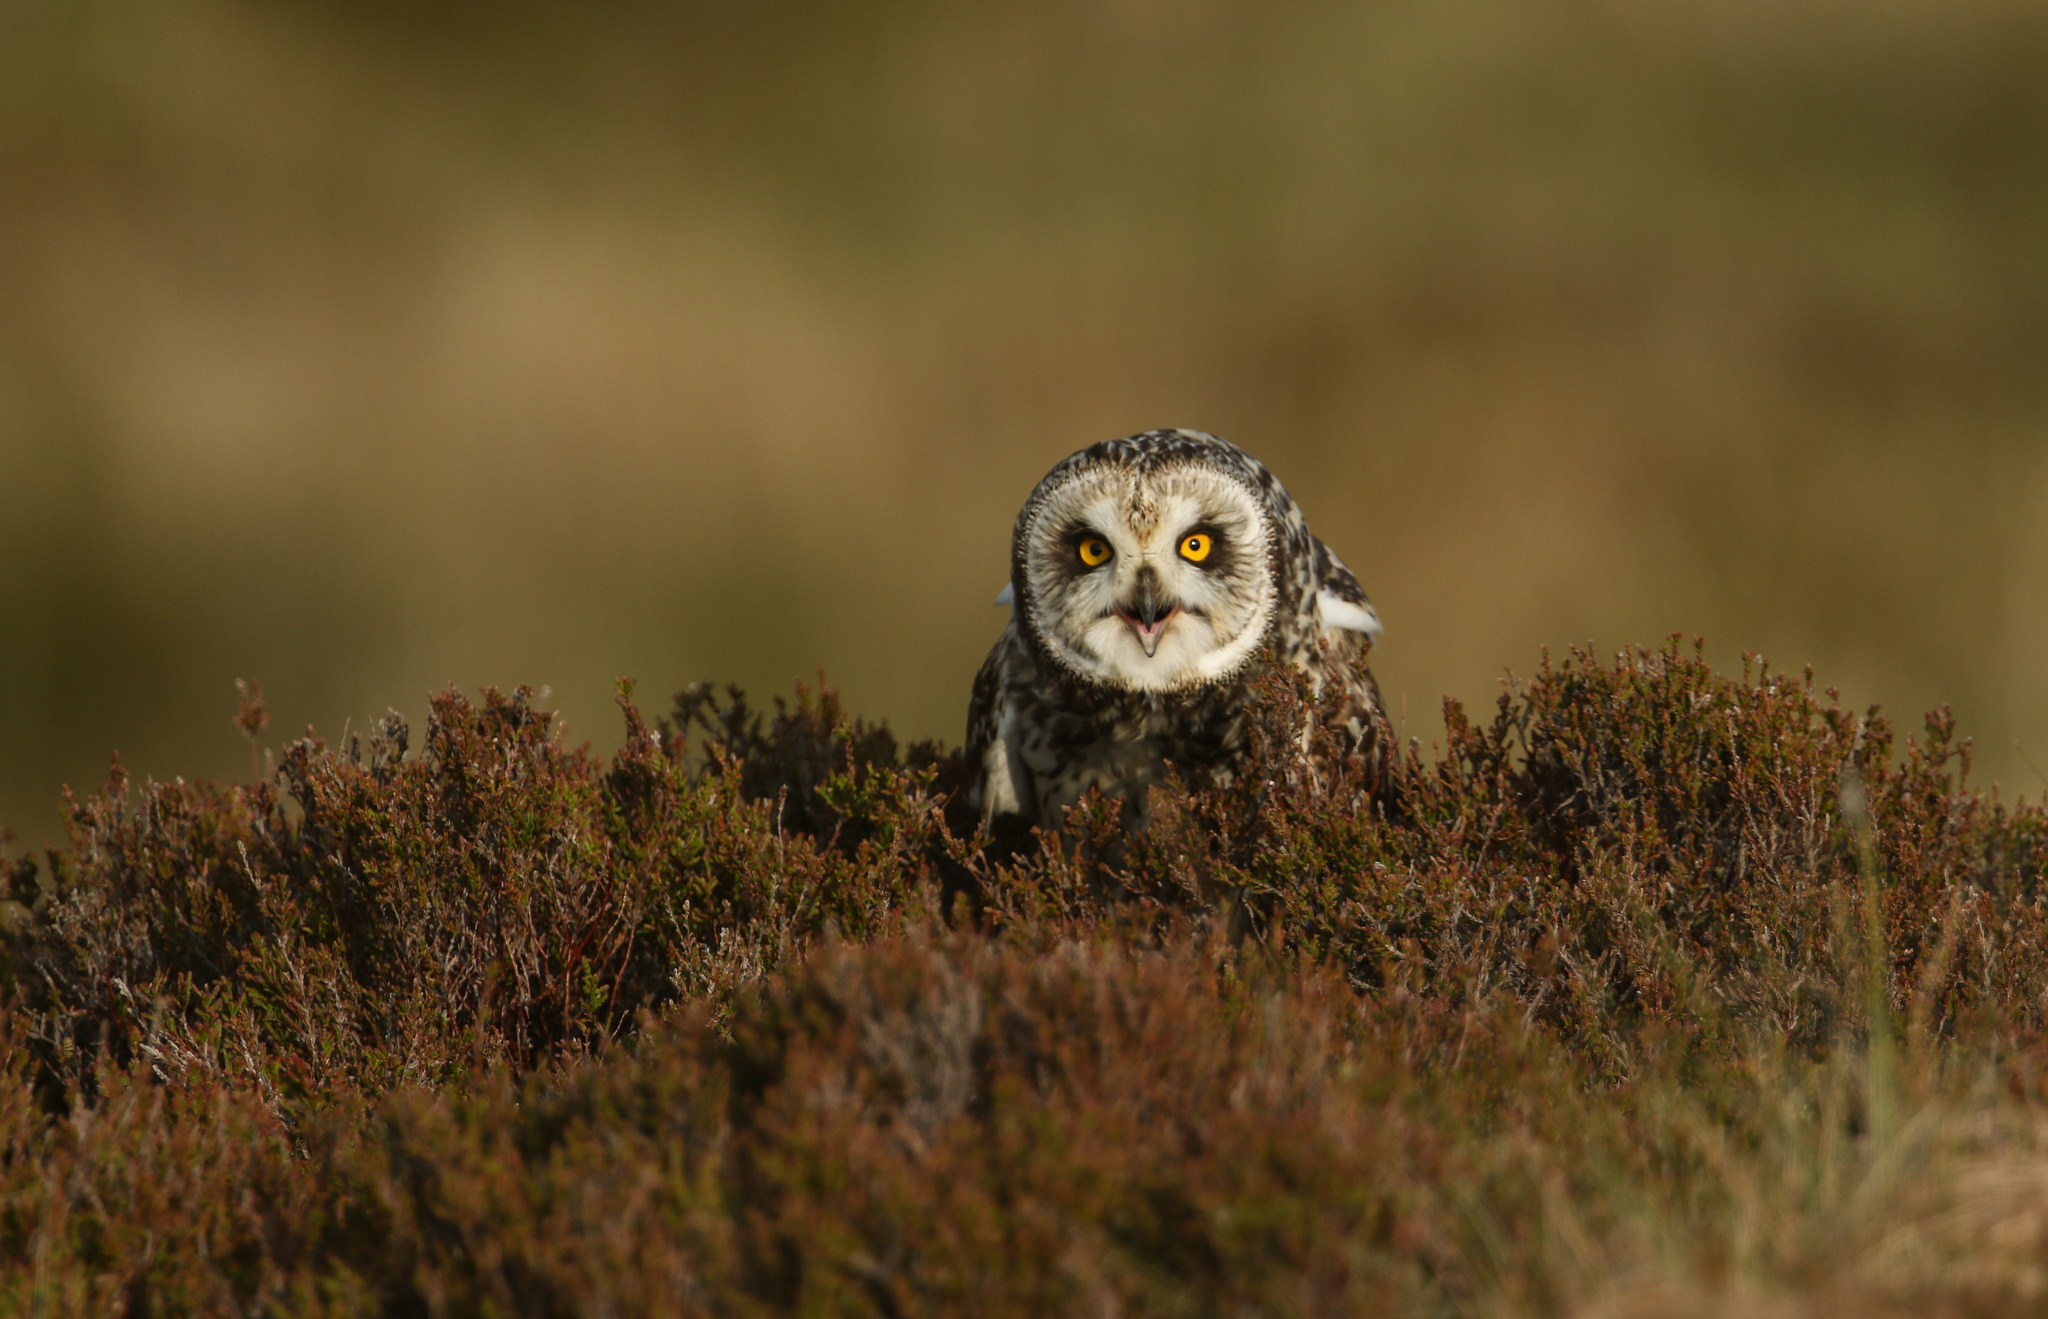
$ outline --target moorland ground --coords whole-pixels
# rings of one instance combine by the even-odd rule
[[[69,808],[69,844],[7,862],[0,1069],[0,1305],[15,1313],[748,1314],[2023,1314],[2048,1297],[2047,813],[1970,787],[1967,748],[1943,712],[1901,741],[1878,712],[1844,710],[1808,676],[1716,673],[1677,641],[1658,649],[1546,663],[1479,721],[1447,702],[1442,743],[1408,751],[1390,799],[1308,780],[1290,754],[1302,694],[1277,683],[1262,695],[1254,762],[1230,789],[1157,792],[1148,833],[1126,836],[1115,804],[1091,801],[1013,853],[993,847],[958,798],[958,757],[849,717],[823,688],[759,713],[736,694],[690,690],[655,724],[621,692],[626,741],[609,759],[569,745],[529,693],[439,696],[423,730],[391,718],[369,738],[290,741],[249,784],[111,781]]]

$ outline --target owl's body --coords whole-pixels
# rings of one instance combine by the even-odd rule
[[[1391,747],[1377,690],[1361,663],[1379,629],[1378,617],[1349,569],[1308,528],[1299,507],[1264,466],[1232,445],[1199,431],[1163,430],[1098,444],[1068,457],[1043,479],[1020,513],[1014,533],[1010,587],[1011,621],[976,678],[969,710],[968,744],[983,818],[1052,822],[1091,786],[1138,801],[1170,764],[1194,783],[1227,783],[1247,748],[1247,696],[1262,663],[1283,663],[1309,676],[1339,747],[1379,772]]]

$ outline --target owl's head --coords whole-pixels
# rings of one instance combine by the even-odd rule
[[[1079,676],[1119,689],[1157,692],[1198,686],[1227,677],[1256,654],[1273,619],[1277,594],[1273,562],[1276,531],[1256,478],[1264,470],[1223,441],[1194,432],[1159,432],[1089,447],[1061,463],[1042,481],[1020,514],[1013,543],[1012,586],[1019,623],[1042,651]]]

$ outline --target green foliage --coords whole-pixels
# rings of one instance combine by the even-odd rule
[[[1303,694],[1281,682],[1261,693],[1253,763],[1225,789],[1159,792],[1149,833],[1128,837],[1115,804],[1091,800],[1020,848],[988,839],[958,795],[967,767],[847,717],[825,688],[759,713],[736,693],[686,692],[658,729],[621,693],[627,744],[607,761],[568,747],[528,694],[436,697],[420,750],[394,715],[364,744],[293,743],[257,785],[110,784],[71,809],[70,846],[7,867],[5,976],[15,1002],[0,1040],[0,1304],[8,1309],[382,1313],[1708,1313],[1778,1303],[1862,1312],[2025,1313],[2040,1301],[2048,1176],[2044,811],[1980,796],[1945,713],[1899,751],[1886,722],[1761,668],[1721,677],[1678,647],[1545,665],[1479,725],[1452,704],[1438,755],[1410,748],[1391,797],[1316,778],[1299,747]]]

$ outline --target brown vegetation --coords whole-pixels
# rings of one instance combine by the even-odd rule
[[[1578,654],[1510,690],[1484,724],[1450,704],[1439,754],[1409,753],[1393,803],[1362,810],[1344,783],[1309,789],[1272,748],[1230,790],[1161,795],[1148,836],[1123,837],[1114,808],[1084,801],[1061,834],[1003,855],[951,798],[962,767],[846,716],[826,690],[759,714],[735,694],[689,691],[657,730],[623,693],[626,745],[608,760],[568,746],[529,694],[438,697],[418,748],[399,719],[341,748],[300,740],[254,785],[111,782],[72,809],[69,846],[13,861],[7,875],[0,1304],[15,1312],[1171,1314],[2030,1313],[2048,1291],[2048,1046],[2043,1040],[2048,813],[1976,794],[1945,714],[1910,741],[1781,674],[1718,676],[1677,644],[1603,663]],[[1297,693],[1271,690],[1261,717],[1276,735],[1298,725]]]

